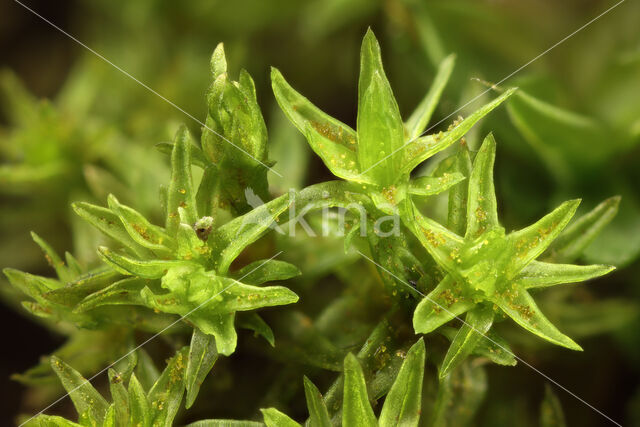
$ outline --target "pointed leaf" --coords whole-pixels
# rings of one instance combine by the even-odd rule
[[[470,238],[474,238],[486,231],[492,229],[499,227],[496,199],[493,176],[493,170],[495,158],[496,144],[493,135],[489,134],[485,139],[481,147],[474,160],[472,172],[469,181],[467,216],[467,228],[465,237]]]
[[[449,348],[440,368],[439,376],[441,379],[447,375],[459,365],[473,352],[480,341],[487,339],[485,335],[489,330],[493,322],[494,315],[492,307],[482,306],[478,306],[466,314],[465,321],[458,331]]]
[[[275,340],[274,335],[272,330],[269,326],[258,314],[254,313],[242,313],[237,316],[237,326],[241,328],[248,329],[254,331],[255,336],[261,335],[273,348],[275,345]]]
[[[528,292],[523,289],[513,291],[506,293],[506,297],[497,296],[493,298],[493,302],[519,325],[531,332],[552,343],[574,350],[582,351],[581,347],[568,337],[560,332],[541,312]]]
[[[437,73],[429,90],[423,99],[407,121],[405,127],[408,133],[408,139],[411,140],[418,138],[427,126],[438,103],[441,95],[449,79],[455,64],[455,55],[451,54],[444,59],[438,67]]]
[[[268,260],[258,260],[248,265],[233,273],[237,280],[252,285],[259,285],[267,282],[287,279],[298,276],[302,273],[295,265],[282,261],[270,259]]]
[[[120,280],[105,288],[89,295],[77,304],[74,309],[74,312],[79,313],[85,312],[94,308],[106,305],[143,305],[144,302],[140,296],[140,291],[146,286],[148,286],[148,281],[140,278],[128,278]]]
[[[573,216],[581,200],[570,200],[562,204],[553,211],[535,223],[523,229],[511,233],[507,237],[513,246],[515,251],[514,261],[511,263],[510,270],[511,277],[544,252],[551,243],[562,231]]]
[[[331,427],[331,420],[327,408],[323,399],[322,395],[314,384],[304,375],[304,384],[306,401],[309,412],[309,420],[308,427]]]
[[[274,408],[269,408],[265,409],[261,409],[264,419],[264,421],[267,427],[300,427],[300,424],[299,424],[286,415]]]
[[[72,203],[72,207],[79,216],[91,224],[103,233],[128,249],[134,254],[140,257],[144,257],[151,256],[151,251],[140,246],[133,240],[122,223],[119,217],[110,210],[84,202]]]
[[[188,347],[184,347],[176,353],[176,355],[169,360],[167,366],[151,389],[148,394],[148,401],[151,407],[152,417],[152,425],[155,427],[172,427],[174,419],[180,407],[185,385],[185,369],[187,362]]]
[[[123,383],[124,380],[121,375],[112,369],[108,369],[108,373],[111,396],[115,413],[114,415],[118,425],[127,425],[128,421],[130,418],[128,398],[128,393]]]
[[[134,373],[130,379],[128,388],[130,416],[129,425],[138,425],[145,426],[150,425],[152,418],[151,412],[146,394],[140,383]]]
[[[428,196],[438,194],[447,190],[456,184],[464,180],[465,176],[460,173],[455,172],[453,173],[446,173],[441,176],[436,177],[432,176],[424,176],[411,180],[410,184],[409,193],[417,195]]]
[[[196,220],[196,213],[195,196],[193,188],[191,169],[191,138],[189,132],[186,127],[182,126],[178,131],[174,139],[174,145],[171,157],[171,180],[168,190],[166,230],[170,236],[174,236],[180,223],[194,224]],[[184,218],[180,218],[178,208],[183,208]]]
[[[360,61],[360,73],[358,86],[357,145],[358,162],[360,171],[373,179],[376,184],[385,187],[395,183],[399,177],[398,173],[403,157],[404,129],[398,106],[389,83],[384,72],[381,58],[380,47],[370,28],[362,41]]]
[[[41,414],[27,421],[24,425],[28,427],[83,427],[82,425],[68,420],[62,417],[58,416],[53,416]]]
[[[477,110],[452,129],[444,133],[440,136],[436,135],[428,135],[414,140],[406,144],[404,151],[404,157],[400,174],[408,174],[418,165],[438,152],[443,150],[460,139],[482,118],[497,107],[514,93],[516,89],[510,88],[497,98]]]
[[[409,350],[393,385],[386,398],[380,415],[379,422],[380,426],[384,427],[389,426],[417,426],[420,420],[422,397],[422,386],[424,374],[425,356],[425,348],[423,338],[420,338]]]
[[[58,376],[63,386],[72,400],[75,408],[80,416],[89,416],[96,420],[103,420],[108,408],[108,403],[93,386],[74,369],[53,355],[51,358],[51,365],[54,371]]]
[[[171,237],[165,233],[163,229],[150,223],[143,215],[133,209],[119,203],[115,196],[109,194],[108,201],[110,209],[119,216],[123,225],[133,240],[140,245],[152,250],[160,256],[169,256],[171,253],[170,249],[173,245],[173,241]]]
[[[105,262],[121,273],[129,275],[129,274],[148,279],[157,279],[162,277],[170,268],[179,267],[192,267],[196,264],[187,261],[171,260],[156,260],[144,261],[130,258],[116,253],[105,247],[100,247],[98,253]]]
[[[285,114],[301,133],[308,137],[312,149],[321,157],[336,176],[347,175],[357,175],[356,158],[355,154],[357,139],[356,132],[345,124],[324,113],[307,99],[293,89],[286,81],[278,69],[272,68],[271,77],[274,94],[278,103]],[[330,161],[333,155],[338,155],[336,162],[344,155],[344,167],[332,166]],[[344,169],[345,173],[337,174],[335,172]],[[355,163],[350,164],[351,160]]]
[[[292,201],[289,198],[289,194],[284,195],[254,209],[250,212],[234,219],[225,224],[215,231],[215,239],[209,239],[213,248],[213,253],[220,253],[217,270],[221,274],[226,274],[231,263],[247,246],[255,241],[263,235],[287,209]]]
[[[465,235],[466,229],[468,194],[468,185],[457,185],[452,188],[449,193],[447,228],[457,234],[461,236]],[[470,158],[469,150],[466,144],[459,144],[451,168],[451,173],[459,173],[466,177],[470,177],[472,170],[472,164]]]
[[[196,196],[197,209],[199,218],[207,216],[215,217],[217,209],[220,205],[221,182],[218,169],[215,164],[211,164],[205,168]]]
[[[431,219],[422,215],[414,204],[413,207],[414,222],[407,224],[421,243],[438,264],[449,271],[456,271],[458,268],[455,255],[460,251],[464,242],[462,238]]]
[[[212,368],[218,357],[214,336],[204,334],[199,329],[195,328],[193,333],[189,350],[185,379],[187,393],[185,406],[187,409],[191,407],[197,396],[201,385]]]
[[[413,326],[416,333],[426,334],[433,331],[447,322],[459,316],[474,307],[474,303],[471,298],[465,297],[455,285],[454,279],[448,274],[438,285],[438,286],[419,302],[415,310],[413,317]]]
[[[224,302],[223,306],[225,311],[246,311],[264,307],[282,305],[294,303],[298,301],[298,296],[292,291],[285,287],[277,286],[259,287],[245,284],[229,279],[224,278],[225,287],[225,291],[222,295]]]
[[[72,276],[70,272],[66,267],[65,264],[55,251],[50,245],[34,232],[30,232],[33,239],[41,248],[45,254],[45,257],[50,266],[54,268],[59,279],[64,282],[72,281]]]
[[[614,270],[616,267],[600,265],[589,265],[585,266],[569,264],[558,264],[535,261],[534,260],[521,271],[516,280],[520,284],[526,289],[552,286],[560,284],[580,282],[602,276]]]
[[[361,365],[353,354],[349,353],[344,360],[344,384],[342,422],[344,427],[366,427],[377,426],[378,424],[369,401],[365,380]]]
[[[605,200],[588,213],[571,222],[567,227],[549,247],[545,253],[546,257],[558,262],[572,262],[577,259],[598,235],[607,224],[616,216],[621,198],[618,195]]]

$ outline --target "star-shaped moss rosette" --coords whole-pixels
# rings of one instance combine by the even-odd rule
[[[413,212],[415,219],[409,226],[440,267],[446,272],[446,276],[416,307],[413,319],[415,332],[426,334],[466,312],[465,323],[455,337],[442,365],[440,375],[444,376],[473,350],[478,342],[489,330],[497,312],[501,312],[529,331],[555,344],[581,351],[580,346],[563,334],[543,315],[530,294],[531,290],[567,283],[578,282],[601,276],[611,271],[614,267],[598,265],[555,264],[536,260],[562,231],[574,214],[579,204],[579,200],[567,201],[537,222],[523,229],[506,234],[498,222],[497,205],[493,180],[493,167],[495,155],[495,139],[489,134],[476,156],[468,185],[468,197],[466,211],[466,231],[463,238],[434,221],[421,215],[414,205]]]
[[[241,269],[230,272],[230,265],[245,248],[262,236],[289,206],[289,195],[285,195],[259,207],[220,226],[215,225],[206,202],[211,196],[208,179],[202,179],[197,192],[194,187],[192,176],[192,142],[186,127],[177,132],[173,146],[171,158],[172,171],[170,184],[166,192],[167,213],[165,227],[155,225],[131,208],[120,204],[114,196],[109,196],[109,209],[79,202],[73,206],[77,213],[123,246],[125,252],[118,252],[105,247],[99,249],[100,256],[112,268],[128,277],[87,296],[75,308],[75,312],[84,312],[99,306],[129,304],[146,306],[158,312],[178,314],[205,334],[214,336],[217,352],[228,356],[235,350],[237,338],[234,322],[236,312],[252,310],[263,307],[294,303],[299,297],[289,289],[278,286],[264,287],[256,286],[269,281],[282,280],[298,275],[300,271],[293,265],[275,260],[257,261]]]
[[[177,352],[175,356],[168,360],[166,368],[159,376],[149,377],[149,372],[157,372],[155,366],[145,368],[139,365],[146,363],[153,363],[146,359],[139,360],[135,353],[124,361],[126,363],[122,372],[109,368],[109,386],[112,399],[111,404],[78,372],[66,363],[55,357],[51,359],[51,365],[63,386],[68,393],[78,414],[77,423],[59,416],[39,415],[29,420],[26,425],[30,426],[89,427],[100,426],[104,427],[129,426],[153,427],[162,426],[170,427],[180,407],[185,388],[185,376],[188,348],[186,347]]]
[[[510,89],[463,120],[459,121],[447,131],[421,136],[429,121],[453,68],[455,58],[451,55],[440,65],[437,75],[431,88],[409,119],[403,123],[398,106],[382,65],[380,47],[372,31],[368,30],[364,38],[361,49],[358,101],[357,130],[324,113],[291,87],[277,69],[272,69],[272,85],[276,99],[286,116],[305,136],[310,146],[322,159],[331,172],[338,177],[363,185],[362,192],[369,195],[380,209],[387,211],[404,199],[406,194],[433,195],[443,191],[465,178],[460,173],[439,177],[426,177],[410,181],[410,172],[426,159],[443,150],[465,135],[474,124],[508,98],[514,90]]]

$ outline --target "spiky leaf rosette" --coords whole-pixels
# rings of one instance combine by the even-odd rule
[[[293,303],[298,298],[291,290],[280,286],[262,287],[257,285],[270,280],[283,280],[299,274],[298,269],[289,264],[274,260],[259,261],[249,270],[239,276],[229,271],[230,265],[245,248],[267,232],[272,224],[289,207],[289,196],[285,195],[213,229],[213,219],[198,211],[198,196],[203,193],[195,189],[191,173],[192,161],[191,157],[192,143],[185,127],[176,134],[171,156],[172,172],[170,184],[167,190],[167,210],[165,227],[154,225],[133,209],[122,204],[113,196],[109,196],[109,209],[82,203],[74,204],[76,211],[99,229],[119,242],[127,250],[123,253],[102,246],[98,251],[104,262],[120,273],[130,277],[85,297],[76,308],[76,312],[82,312],[102,305],[125,304],[142,305],[160,312],[180,315],[204,333],[215,337],[217,352],[227,356],[234,351],[237,339],[234,322],[236,312],[252,310],[263,307]],[[262,279],[251,284],[241,283],[258,269],[270,274],[254,274]],[[200,187],[207,184],[203,179]]]
[[[579,282],[601,276],[611,271],[614,267],[599,265],[584,266],[568,264],[555,264],[536,260],[563,230],[578,208],[579,200],[568,201],[529,227],[507,234],[498,222],[497,205],[493,180],[493,168],[496,144],[493,135],[488,135],[476,156],[468,185],[468,198],[466,206],[466,231],[462,237],[423,215],[413,206],[414,219],[408,225],[437,263],[447,273],[444,278],[416,307],[413,320],[415,332],[427,334],[460,315],[467,313],[464,325],[456,335],[441,368],[441,376],[444,376],[473,350],[492,325],[496,310],[504,313],[525,329],[555,344],[579,351],[581,347],[561,332],[543,315],[530,294],[530,290],[548,287],[560,284]]]

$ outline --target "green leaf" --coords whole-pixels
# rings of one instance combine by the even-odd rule
[[[359,177],[358,162],[356,152],[357,136],[355,131],[343,123],[327,115],[291,87],[286,81],[278,69],[272,68],[271,75],[273,92],[279,105],[287,117],[307,139],[314,152],[321,157],[325,164],[335,176],[348,180],[363,181],[364,177]]]
[[[85,312],[94,308],[106,305],[143,305],[144,302],[140,296],[140,292],[144,287],[149,285],[148,280],[137,278],[127,278],[118,281],[107,287],[99,291],[89,295],[77,304],[74,308],[74,312],[79,313]]]
[[[438,67],[437,73],[429,90],[414,112],[412,114],[405,124],[408,135],[408,140],[413,140],[419,137],[427,126],[438,103],[442,93],[451,75],[455,62],[455,55],[451,54],[444,59]]]
[[[527,227],[509,234],[507,238],[515,249],[515,255],[513,263],[511,265],[511,275],[518,272],[547,249],[551,243],[562,231],[573,216],[581,200],[570,200],[562,204],[553,211],[545,216],[535,223]]]
[[[429,196],[438,194],[447,190],[458,183],[464,180],[465,176],[460,173],[455,172],[453,173],[445,173],[441,176],[433,177],[435,176],[424,176],[411,180],[410,184],[409,193],[424,196]]]
[[[465,321],[455,336],[440,367],[439,376],[442,379],[463,362],[475,349],[478,344],[481,340],[486,340],[486,335],[493,323],[494,314],[491,306],[478,306],[467,313]]]
[[[303,377],[306,401],[310,416],[308,424],[309,427],[331,427],[331,420],[327,408],[323,399],[322,395],[314,384],[305,376]]]
[[[180,407],[185,385],[185,370],[188,348],[184,347],[175,354],[175,356],[170,359],[166,367],[158,379],[149,392],[147,400],[150,404],[152,416],[152,424],[154,427],[158,426],[171,427],[174,419]]]
[[[298,296],[292,291],[285,287],[277,286],[260,287],[244,284],[230,279],[222,278],[226,289],[222,296],[224,300],[223,306],[225,311],[246,311],[264,307],[289,304],[297,302]]]
[[[195,327],[193,333],[189,350],[185,379],[187,393],[185,406],[187,409],[191,407],[195,401],[202,383],[212,368],[218,357],[214,336],[205,334]]]
[[[220,206],[221,181],[218,168],[215,164],[211,164],[205,168],[196,196],[197,208],[199,218],[206,216],[216,217],[217,210]]]
[[[137,256],[143,258],[153,255],[148,249],[141,247],[136,242],[129,234],[118,216],[110,210],[84,202],[72,203],[72,207],[79,216],[91,224],[103,233],[128,249]]]
[[[146,394],[135,374],[132,374],[128,387],[130,416],[129,425],[138,425],[145,426],[150,425],[152,418],[152,414]]]
[[[366,384],[363,372],[359,362],[353,354],[349,353],[344,360],[344,381],[342,423],[346,427],[366,427],[377,426],[378,424],[370,404],[367,392]]]
[[[237,316],[237,326],[242,328],[247,329],[254,331],[254,335],[261,335],[273,348],[275,345],[275,340],[274,335],[272,330],[266,322],[256,313],[243,313]]]
[[[274,408],[269,408],[265,409],[261,409],[264,419],[265,424],[269,427],[300,427],[300,424],[299,424],[286,415]]]
[[[202,420],[191,423],[184,427],[264,427],[264,423],[258,422],[238,420],[215,420]]]
[[[461,236],[465,234],[466,230],[468,194],[468,185],[457,185],[452,187],[449,193],[448,209],[447,228],[453,232]],[[468,148],[466,144],[459,144],[456,154],[454,156],[450,172],[453,173],[459,173],[466,177],[471,176],[472,170],[472,165]]]
[[[107,402],[93,386],[74,369],[53,355],[51,358],[51,365],[54,371],[58,376],[63,386],[69,395],[78,413],[81,417],[88,416],[95,420],[103,420],[105,416],[108,406]]]
[[[291,202],[288,193],[280,197],[258,207],[243,216],[237,217],[225,224],[215,231],[215,239],[208,239],[212,242],[213,249],[213,253],[219,253],[217,268],[218,274],[226,274],[231,263],[247,246],[254,242],[263,235],[288,208]]]
[[[422,215],[415,205],[412,205],[413,211],[412,213],[415,220],[406,224],[414,233],[422,245],[426,248],[429,253],[440,265],[445,266],[454,271],[458,268],[455,258],[450,255],[457,253],[461,250],[464,241],[461,237],[429,218]],[[407,222],[406,216],[403,221]]]
[[[271,281],[286,280],[293,277],[299,276],[301,272],[295,265],[282,261],[270,259],[268,260],[259,260],[251,263],[233,273],[233,277],[242,282],[253,285],[259,285]]]
[[[490,229],[499,227],[496,198],[493,177],[493,170],[495,158],[496,144],[493,135],[489,134],[485,139],[481,147],[474,160],[472,172],[469,181],[467,224],[467,228],[465,237],[469,238],[473,238]]]
[[[509,294],[507,298],[501,298],[497,297],[492,299],[495,304],[518,324],[529,331],[552,343],[574,350],[582,351],[581,347],[568,337],[560,332],[542,313],[529,293],[522,289]]]
[[[3,272],[11,284],[16,288],[25,294],[33,298],[38,302],[46,304],[46,299],[42,296],[50,291],[58,288],[62,285],[59,281],[34,275],[10,268],[5,268]]]
[[[151,279],[157,279],[162,277],[170,268],[179,267],[192,267],[198,265],[189,261],[171,260],[154,260],[144,261],[130,258],[116,253],[105,247],[100,247],[98,252],[104,262],[111,266],[118,271],[127,275],[131,274],[142,278]]]
[[[540,427],[565,427],[566,425],[564,414],[561,405],[560,401],[549,385],[545,383],[545,395],[540,408]]]
[[[130,418],[128,398],[128,393],[123,383],[126,380],[122,377],[123,376],[112,369],[108,369],[108,374],[111,396],[115,413],[114,415],[119,425],[127,425]]]
[[[35,417],[27,421],[24,425],[28,427],[83,427],[82,425],[65,419],[63,417],[46,415],[42,414]]]
[[[389,426],[417,426],[419,422],[421,413],[422,393],[422,386],[424,373],[425,357],[425,348],[423,338],[420,338],[409,350],[393,385],[386,398],[380,415],[379,422],[380,426],[384,427]]]
[[[59,279],[63,282],[67,282],[71,281],[73,277],[71,272],[66,268],[65,264],[55,251],[50,245],[34,232],[30,232],[33,239],[41,248],[45,254],[45,257],[50,266],[54,268]]]
[[[408,174],[418,165],[428,158],[450,146],[461,138],[482,118],[497,107],[514,93],[516,89],[510,88],[497,98],[477,110],[452,129],[440,135],[428,135],[414,140],[406,144],[404,151],[404,156],[399,174]]]
[[[439,382],[436,401],[434,407],[426,413],[430,414],[429,426],[438,427],[463,426],[470,425],[477,411],[485,396],[487,388],[487,379],[484,367],[470,364],[466,362]]]
[[[142,246],[154,251],[159,257],[168,257],[171,253],[171,249],[174,245],[173,239],[165,233],[163,229],[150,223],[143,215],[133,209],[119,203],[115,196],[109,194],[108,199],[109,208],[120,217],[122,223],[132,239]]]
[[[413,319],[413,326],[416,333],[426,334],[433,331],[447,322],[459,316],[474,307],[474,303],[471,299],[464,296],[461,293],[457,294],[452,291],[451,287],[454,283],[454,279],[448,274],[438,285],[438,286],[419,302],[414,312]]]
[[[358,101],[357,132],[358,146],[357,151],[359,170],[373,179],[375,183],[383,187],[393,184],[400,179],[407,179],[398,174],[403,157],[404,135],[404,129],[398,106],[389,83],[384,72],[380,52],[380,46],[370,28],[362,41],[360,61],[360,73],[358,87]]]
[[[558,264],[535,261],[533,261],[520,272],[516,279],[525,289],[534,288],[547,287],[560,284],[580,282],[602,276],[614,270],[616,267],[600,265],[586,265],[586,266],[567,264]]]
[[[192,146],[191,137],[187,128],[183,126],[178,130],[174,139],[174,145],[171,157],[171,181],[168,189],[166,230],[170,236],[174,236],[178,229],[178,225],[182,222],[192,225],[196,220],[196,213],[195,194],[193,188],[191,168],[191,148]],[[184,218],[180,217],[178,208],[182,208],[184,213]]]
[[[559,262],[572,262],[577,259],[598,235],[602,230],[617,214],[621,198],[619,195],[605,200],[597,206],[591,211],[583,215],[579,218],[571,222],[566,228],[550,246],[545,253],[546,258]]]

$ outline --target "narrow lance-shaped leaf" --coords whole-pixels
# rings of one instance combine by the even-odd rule
[[[425,356],[425,348],[423,338],[420,338],[409,350],[392,387],[386,398],[380,415],[379,422],[381,427],[392,426],[417,426],[420,419],[422,396],[422,386],[424,374]]]
[[[213,247],[214,253],[220,253],[217,267],[217,271],[221,274],[226,274],[231,263],[248,245],[260,238],[289,206],[289,195],[286,194],[278,198],[256,208],[244,215],[233,219],[215,231],[215,238],[208,240]]]
[[[186,127],[182,126],[178,131],[174,139],[174,145],[171,157],[171,181],[168,189],[167,212],[167,219],[166,228],[169,235],[174,236],[181,221],[188,224],[193,224],[196,219],[196,214],[195,195],[193,189],[191,170],[191,138]],[[183,208],[185,218],[180,218],[178,210],[179,207]]]
[[[57,275],[62,282],[67,282],[72,280],[72,276],[70,272],[66,267],[65,264],[55,251],[50,245],[34,232],[31,232],[31,235],[34,241],[38,244],[45,254],[47,261],[55,270]]]
[[[568,337],[560,332],[542,313],[529,293],[523,289],[514,292],[516,294],[510,294],[505,298],[497,297],[493,298],[493,302],[519,325],[536,335],[555,344],[571,349],[582,351],[581,347]]]
[[[295,265],[282,261],[270,259],[268,260],[260,260],[253,262],[237,271],[233,275],[238,280],[251,285],[260,285],[267,282],[280,280],[284,280],[301,275],[300,271]]]
[[[138,245],[131,237],[122,223],[119,217],[114,213],[111,210],[83,202],[71,204],[76,213],[103,233],[128,249],[134,254],[140,257],[145,257],[153,255],[149,250]]]
[[[517,273],[529,263],[543,253],[555,238],[559,235],[575,213],[580,201],[576,199],[565,202],[553,211],[545,216],[535,223],[523,229],[511,233],[507,237],[513,246],[515,251],[515,256],[510,271],[511,274]]]
[[[108,248],[104,247],[99,247],[99,254],[105,262],[124,274],[130,274],[149,279],[157,279],[162,277],[169,268],[178,267],[184,267],[193,266],[194,264],[187,261],[175,260],[153,260],[145,261],[133,259],[116,253]]]
[[[275,338],[272,330],[266,322],[256,313],[240,313],[237,317],[237,326],[241,328],[252,330],[257,337],[257,335],[262,336],[273,348],[275,345]]]
[[[140,425],[145,426],[150,424],[152,420],[152,415],[145,391],[134,373],[130,379],[128,388],[130,416],[129,425]]]
[[[187,394],[185,408],[190,408],[195,401],[201,385],[216,361],[218,357],[214,336],[203,334],[198,328],[195,328],[192,337],[189,352],[185,377]]]
[[[600,265],[588,265],[584,266],[569,264],[558,264],[535,261],[534,260],[521,271],[516,280],[526,289],[552,286],[560,284],[580,282],[602,276],[614,270],[616,267]]]
[[[170,249],[173,245],[172,238],[167,235],[162,228],[152,224],[141,214],[133,209],[119,203],[115,196],[109,194],[108,201],[110,209],[119,216],[123,225],[133,240],[134,240],[140,245],[152,250],[160,256],[167,256],[171,254]]]
[[[366,384],[363,372],[359,362],[353,354],[349,353],[344,360],[344,382],[343,403],[342,422],[344,427],[366,427],[377,426],[378,424],[370,404],[367,392]]]
[[[404,151],[404,158],[402,165],[401,174],[408,174],[420,163],[438,152],[443,150],[460,139],[482,118],[497,107],[514,93],[516,89],[512,87],[497,98],[480,108],[465,119],[452,129],[446,132],[439,137],[435,135],[427,135],[406,144]]]
[[[300,427],[300,425],[285,414],[274,408],[268,408],[266,409],[260,409],[263,415],[264,421],[267,427]]]
[[[583,215],[569,224],[566,228],[550,246],[545,253],[546,258],[559,262],[572,262],[578,258],[603,229],[617,214],[621,198],[619,195],[605,200],[588,213]]]
[[[404,127],[407,129],[409,141],[420,136],[428,124],[439,101],[442,93],[449,79],[455,64],[455,55],[451,54],[444,59],[438,67],[437,73],[429,90],[423,99],[407,121]]]
[[[389,83],[384,72],[381,58],[380,47],[370,28],[362,41],[360,64],[360,73],[358,87],[358,101],[357,132],[358,144],[357,153],[360,172],[372,178],[376,184],[384,187],[394,183],[399,179],[398,171],[403,157],[402,148],[404,144],[404,129],[398,106]]]
[[[466,221],[468,197],[468,185],[456,185],[449,191],[448,211],[447,228],[460,236],[464,235],[466,230]],[[453,162],[451,169],[452,173],[459,173],[466,177],[471,176],[472,166],[470,158],[469,150],[466,144],[461,143],[458,147]]]
[[[288,118],[307,139],[311,147],[322,159],[333,174],[344,179],[358,179],[359,171],[357,165],[356,147],[357,139],[356,133],[352,128],[324,113],[307,99],[292,88],[277,69],[272,68],[271,77],[274,94],[279,105]]]
[[[489,339],[485,335],[489,330],[493,322],[494,315],[492,307],[488,306],[478,306],[467,313],[463,324],[458,331],[453,340],[442,363],[439,373],[440,378],[445,377],[469,356],[473,352],[480,341]]]
[[[308,427],[331,427],[331,420],[325,403],[320,392],[314,384],[304,375],[304,385],[306,401],[309,412],[309,420]]]
[[[148,393],[148,401],[151,406],[153,416],[152,425],[155,427],[171,427],[178,410],[179,410],[184,390],[185,374],[185,370],[188,348],[186,346],[177,352],[175,356],[171,358],[166,367],[156,382]]]
[[[495,158],[496,144],[492,134],[489,134],[485,139],[481,147],[474,160],[473,167],[469,180],[468,205],[466,237],[473,238],[490,229],[499,227],[496,198],[493,177],[493,169]]]
[[[128,398],[128,394],[127,390],[123,384],[124,380],[120,374],[113,369],[109,369],[108,374],[110,391],[115,413],[114,415],[118,425],[127,425],[130,417]]]
[[[426,334],[432,331],[474,307],[474,302],[460,293],[456,294],[450,289],[455,280],[448,274],[438,285],[435,289],[419,302],[414,312],[413,319],[413,326],[416,333]]]
[[[51,360],[51,365],[54,371],[58,376],[63,386],[71,398],[76,409],[80,417],[89,417],[97,422],[101,422],[104,418],[108,407],[108,403],[92,385],[76,371],[56,357],[52,355]]]

